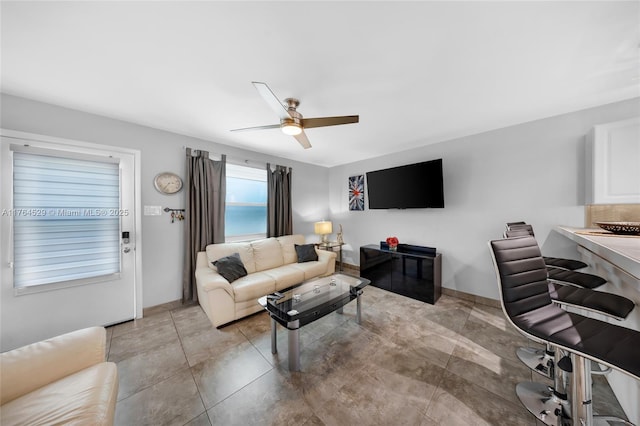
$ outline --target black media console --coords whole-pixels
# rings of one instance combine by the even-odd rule
[[[441,294],[441,254],[436,252],[435,248],[426,247],[404,244],[399,244],[396,251],[389,250],[385,243],[379,245],[368,245],[360,247],[360,276],[371,281],[371,285],[432,304],[438,300]]]

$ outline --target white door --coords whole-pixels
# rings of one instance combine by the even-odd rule
[[[136,246],[139,219],[136,207],[136,167],[139,163],[138,151],[3,131],[1,151],[2,176],[0,181],[1,195],[2,278],[1,293],[1,351],[6,350],[83,327],[112,324],[132,319],[141,312],[140,287]]]

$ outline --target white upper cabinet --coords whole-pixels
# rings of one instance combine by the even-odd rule
[[[587,136],[586,145],[586,204],[619,204],[640,203],[640,117],[631,119],[594,126]]]

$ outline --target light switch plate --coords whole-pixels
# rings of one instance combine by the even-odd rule
[[[162,212],[161,206],[149,206],[145,205],[144,208],[144,215],[147,216],[159,216],[162,214],[161,210]]]

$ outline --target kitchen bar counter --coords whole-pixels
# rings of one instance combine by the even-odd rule
[[[576,228],[560,226],[555,229],[562,235],[575,242],[581,259],[590,266],[585,272],[593,273],[607,279],[608,283],[598,289],[598,291],[605,291],[626,297],[634,301],[636,306],[627,319],[621,322],[605,318],[597,318],[611,323],[640,331],[640,236],[609,236],[599,229]],[[606,377],[617,398],[631,422],[640,425],[640,382],[618,371],[614,370]]]
[[[639,280],[640,280],[640,236],[611,236],[604,233],[604,231],[597,229],[575,228],[560,226],[557,229],[559,233],[572,240],[581,246],[596,254]]]

